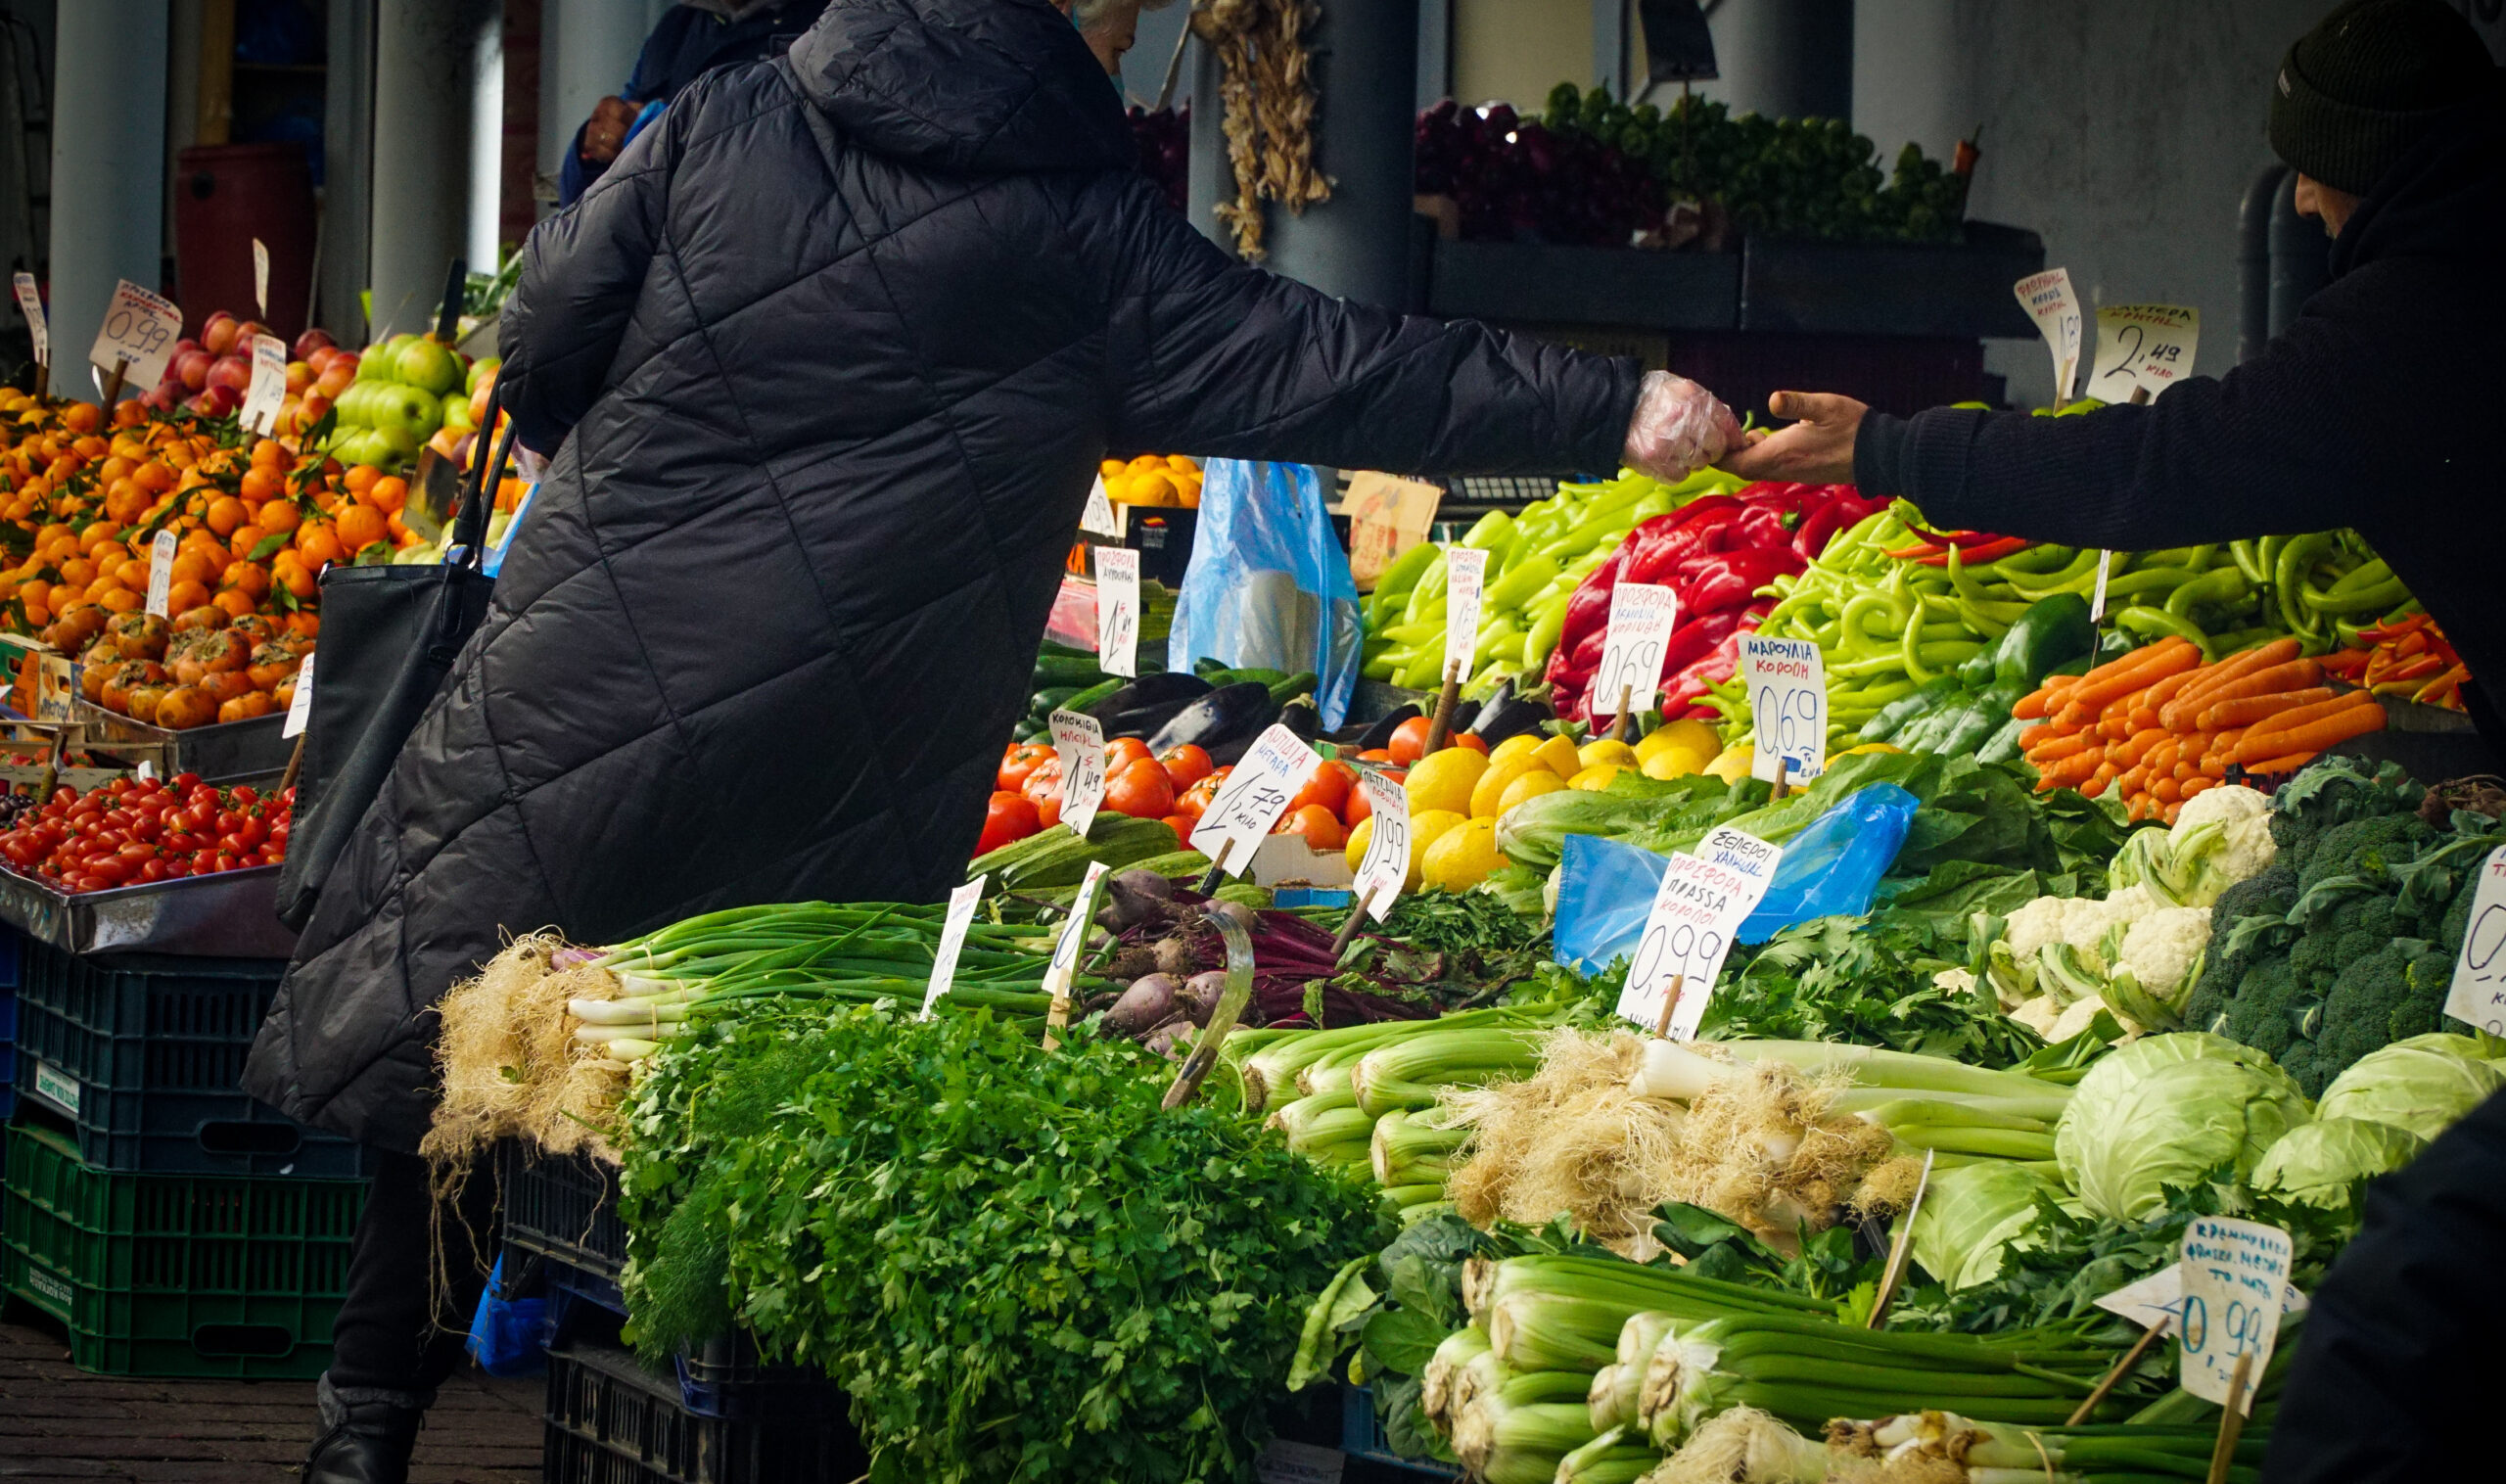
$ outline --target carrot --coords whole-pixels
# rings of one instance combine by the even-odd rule
[[[2099,798],[2117,776],[2111,762],[2101,765],[2085,783],[2080,786],[2080,791],[2086,798]]]
[[[2085,732],[2071,731],[2057,736],[2027,752],[2028,761],[2041,768],[2050,764],[2059,763],[2079,755],[2091,746],[2092,740]]]
[[[2322,676],[2320,663],[2309,659],[2292,659],[2276,665],[2242,670],[2237,674],[2178,693],[2170,706],[2170,715],[2187,720],[2210,704],[2219,701],[2265,694],[2318,684]],[[2184,724],[2184,720],[2170,720],[2169,724]],[[2294,644],[2294,640],[2278,641]]]
[[[2211,701],[2201,715],[2200,724],[2206,727],[2255,723],[2281,712],[2332,699],[2336,693],[2325,687],[2317,686],[2272,694]]]
[[[2361,706],[2379,709],[2372,695],[2352,690],[2333,698],[2285,711],[2249,727],[2238,747],[2257,757],[2278,756],[2297,749],[2268,745],[2280,736],[2305,727],[2319,720]]]
[[[2387,719],[2383,708],[2371,697],[2357,697],[2341,709],[2280,728],[2254,727],[2240,744],[2235,760],[2251,768],[2260,760],[2321,751],[2352,737],[2384,728]]]
[[[2116,780],[2117,791],[2127,797],[2145,791],[2151,774],[2146,764],[2135,764],[2119,773]]]
[[[2181,788],[2177,779],[2170,777],[2157,781],[2152,787],[2151,792],[2154,797],[2163,803],[2177,803],[2181,797]]]
[[[2171,769],[2182,749],[2182,738],[2170,735],[2154,746],[2143,760],[2148,765],[2153,776]]]
[[[2049,721],[2025,728],[2019,733],[2019,740],[2021,751],[2025,752],[2063,734],[2061,728]]]
[[[2247,765],[2247,772],[2256,775],[2275,775],[2292,773],[2301,768],[2319,755],[2314,752],[2297,752]]]
[[[2251,673],[2286,663],[2298,657],[2301,648],[2294,637],[2284,637],[2229,657],[2205,668],[2199,679],[2178,694],[2178,699],[2191,699],[2195,693],[2237,680]]]
[[[2223,757],[2213,756],[2203,760],[2198,770],[2200,774],[2215,781],[2223,781],[2229,760]]]
[[[2171,637],[2089,672],[2065,709],[2085,707],[2099,710],[2116,698],[2132,694],[2164,677],[2200,666],[2200,649],[2181,637]]]
[[[2180,784],[2181,799],[2188,800],[2198,794],[2217,785],[2217,781],[2205,775],[2199,775]]]
[[[2153,816],[2153,812],[2156,807],[2150,795],[2144,791],[2128,795],[2126,822],[2138,822],[2143,819]]]
[[[2112,752],[2127,767],[2146,760],[2153,750],[2170,735],[2161,728],[2152,727],[2134,733]]]
[[[2135,734],[2136,730],[2128,716],[2110,716],[2098,723],[2097,732],[2109,742],[2122,742]]]
[[[2054,786],[2073,786],[2093,775],[2106,762],[2105,748],[2091,746],[2056,762],[2050,769],[2041,769],[2045,778],[2053,780]]]
[[[2187,671],[2182,671],[2162,678],[2151,685],[2140,704],[2156,709],[2161,708],[2191,685],[2200,683],[2216,667],[2204,667]]]
[[[2182,807],[2181,803],[2161,806],[2158,817],[2163,824],[2171,828],[2177,821]]]
[[[2047,714],[2047,704],[2051,698],[2050,690],[2040,688],[2022,697],[2013,706],[2012,716],[2017,719],[2033,720],[2044,718]]]
[[[2181,758],[2171,775],[2174,781],[2180,782],[2198,774],[2210,760],[2206,759],[2198,760]]]

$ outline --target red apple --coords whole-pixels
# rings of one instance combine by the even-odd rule
[[[203,348],[213,355],[224,354],[235,343],[240,322],[228,311],[220,310],[211,313],[203,324],[200,337]]]
[[[159,413],[171,412],[176,404],[173,388],[174,384],[162,383],[139,398],[143,405]]]
[[[255,320],[245,320],[238,324],[230,348],[237,353],[250,355],[252,343],[255,337],[269,334],[269,326]]]
[[[333,397],[316,391],[303,395],[299,404],[303,426],[309,427],[331,411],[333,406]]]
[[[240,394],[249,390],[252,378],[251,362],[240,355],[226,354],[213,361],[207,375],[208,384],[212,387],[222,386],[230,388]]]
[[[306,361],[295,360],[287,363],[285,371],[286,390],[291,394],[300,394],[312,385],[317,375],[314,370]]]
[[[321,395],[334,401],[354,382],[353,357],[335,358],[314,380],[314,390]]]
[[[207,386],[209,373],[214,358],[207,349],[192,349],[175,356],[171,364],[176,379],[186,391],[199,392]]]
[[[194,406],[208,416],[220,417],[232,415],[240,408],[243,398],[242,393],[233,387],[213,384],[193,399]]]
[[[318,328],[309,328],[296,340],[291,351],[293,359],[313,362],[315,350],[333,348],[336,344],[328,332]],[[317,375],[321,368],[317,364],[316,369]]]

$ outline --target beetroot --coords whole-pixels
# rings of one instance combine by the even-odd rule
[[[1180,985],[1171,975],[1152,973],[1137,980],[1121,996],[1106,1014],[1101,1029],[1108,1036],[1135,1036],[1160,1024],[1176,1012]]]

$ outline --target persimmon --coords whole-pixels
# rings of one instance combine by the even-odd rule
[[[315,640],[318,636],[320,624],[318,612],[311,609],[300,609],[287,615],[287,626],[290,631],[300,638],[306,640]]]
[[[264,691],[249,691],[221,704],[218,713],[218,721],[223,722],[246,720],[271,714],[275,709],[275,700]]]

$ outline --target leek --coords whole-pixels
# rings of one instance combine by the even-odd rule
[[[1468,1136],[1466,1131],[1443,1128],[1406,1110],[1397,1110],[1383,1115],[1374,1126],[1371,1154],[1375,1179],[1381,1185],[1392,1186],[1433,1182],[1440,1189],[1446,1177],[1460,1162],[1459,1151]]]
[[[1359,1055],[1408,1037],[1475,1026],[1531,1024],[1537,1017],[1507,1009],[1482,1009],[1422,1021],[1388,1021],[1325,1030],[1299,1032],[1264,1045],[1243,1060],[1243,1071],[1249,1106],[1257,1112],[1282,1091],[1295,1086],[1300,1072],[1335,1053],[1354,1048]]]
[[[1661,1462],[1660,1455],[1650,1447],[1627,1441],[1624,1428],[1614,1426],[1559,1459],[1554,1477],[1555,1484],[1634,1484]]]
[[[1456,1454],[1483,1484],[1552,1484],[1562,1458],[1595,1439],[1581,1403],[1508,1403],[1493,1397],[1481,1397],[1462,1413],[1456,1423],[1453,1440]]]
[[[2066,1089],[2018,1073],[1971,1067],[1945,1058],[1866,1046],[1779,1041],[1744,1041],[1710,1043],[1733,1059],[1724,1061],[1662,1039],[1646,1043],[1644,1063],[1631,1080],[1631,1090],[1640,1097],[1688,1103],[1718,1083],[1740,1074],[1749,1061],[1780,1061],[1812,1076],[1838,1071],[1848,1072],[1856,1086],[1989,1097],[2057,1098],[2066,1103]]]

